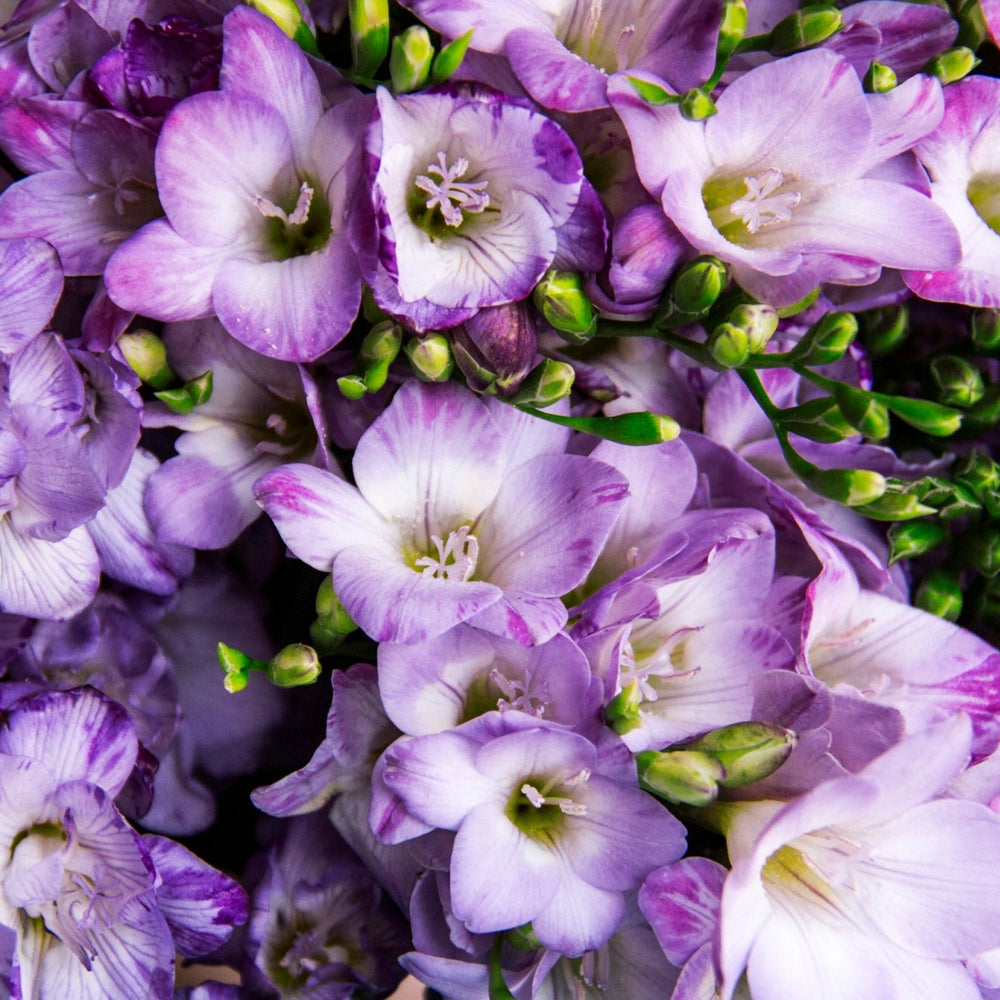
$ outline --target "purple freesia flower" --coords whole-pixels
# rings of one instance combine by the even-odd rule
[[[240,7],[226,17],[220,91],[192,95],[176,107],[163,126],[156,151],[156,182],[166,217],[148,224],[113,255],[105,274],[109,295],[121,307],[162,320],[197,319],[216,313],[227,331],[251,348],[270,357],[311,361],[343,339],[357,313],[361,286],[357,263],[347,232],[348,202],[359,174],[361,134],[371,109],[364,100],[347,100],[324,112],[320,85],[303,51],[269,19],[248,7]]]
[[[261,478],[254,490],[295,555],[317,568],[333,572],[336,591],[354,620],[378,641],[418,642],[464,622],[527,644],[544,641],[556,633],[568,618],[560,598],[581,583],[595,562],[627,492],[627,482],[613,467],[582,456],[562,454],[566,434],[500,403],[489,404],[454,383],[432,386],[412,380],[402,386],[387,409],[360,439],[354,458],[355,489],[325,471],[302,465],[285,466]]]
[[[755,297],[781,307],[798,302],[822,283],[869,284],[877,279],[882,266],[936,270],[951,267],[959,257],[958,237],[944,213],[911,184],[911,172],[896,173],[893,158],[906,151],[938,125],[943,109],[940,86],[931,78],[919,75],[887,94],[867,96],[849,64],[829,51],[812,50],[762,65],[738,77],[717,100],[718,113],[704,122],[688,122],[673,105],[653,107],[640,100],[629,80],[619,76],[609,83],[609,93],[631,136],[640,178],[685,238],[701,252],[712,253],[731,264],[735,279]]]

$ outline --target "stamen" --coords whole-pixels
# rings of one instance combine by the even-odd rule
[[[637,668],[634,650],[630,642],[626,639],[622,645],[619,656],[620,687],[625,690],[632,682],[637,684],[643,701],[654,702],[658,700],[658,692],[653,688],[648,679],[650,668],[649,664],[642,668]]]
[[[469,534],[469,527],[464,525],[456,531],[452,531],[445,542],[438,535],[432,535],[431,540],[437,551],[437,557],[425,556],[415,561],[414,567],[422,569],[424,576],[452,581],[467,582],[475,571],[478,557],[478,542],[475,536]]]
[[[529,693],[527,684],[519,680],[509,678],[495,667],[489,674],[489,679],[500,690],[504,697],[497,700],[497,709],[502,712],[515,709],[539,718],[543,717],[548,703],[548,690],[547,685],[543,687],[542,697],[535,698]]]
[[[555,806],[565,815],[580,816],[586,815],[587,809],[584,804],[578,803],[568,796],[549,796],[548,791],[557,785],[562,788],[572,788],[584,783],[591,777],[590,769],[583,769],[576,774],[567,779],[562,780],[554,779],[546,783],[541,790],[526,782],[521,786],[520,791],[534,808],[539,809],[544,805]]]
[[[756,233],[760,228],[780,222],[787,222],[791,220],[793,210],[801,200],[800,192],[790,191],[778,194],[772,194],[786,182],[781,170],[767,169],[755,177],[744,177],[747,195],[732,202],[731,209],[732,214],[740,219],[751,234]]]
[[[259,194],[254,197],[254,206],[267,218],[277,218],[289,225],[302,225],[307,221],[314,193],[312,188],[307,182],[303,181],[300,186],[296,204],[291,214],[287,213],[281,208],[268,199]]]
[[[426,203],[428,211],[438,207],[446,224],[457,228],[464,220],[463,212],[481,213],[490,206],[490,197],[486,190],[489,181],[461,182],[457,179],[465,174],[469,166],[468,160],[459,156],[452,166],[448,166],[445,153],[440,150],[437,155],[437,163],[427,166],[427,174],[437,174],[441,180],[437,181],[424,174],[418,175],[415,180],[416,187],[430,195]]]

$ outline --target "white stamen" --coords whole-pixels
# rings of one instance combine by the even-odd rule
[[[658,700],[658,693],[648,681],[649,665],[638,670],[634,650],[630,642],[626,639],[622,645],[619,656],[619,685],[623,690],[633,683],[637,684],[643,700],[649,702],[654,702]]]
[[[463,212],[480,213],[490,207],[490,197],[486,190],[489,181],[461,182],[457,180],[468,171],[469,161],[463,157],[457,157],[452,166],[448,166],[445,152],[438,151],[437,162],[427,167],[427,174],[437,174],[441,180],[437,181],[424,174],[418,175],[415,180],[416,187],[430,195],[425,205],[430,211],[438,207],[446,224],[453,227],[461,225],[464,220]]]
[[[307,182],[303,181],[300,186],[296,204],[291,214],[287,213],[281,208],[268,199],[259,194],[254,197],[254,206],[266,217],[280,219],[289,225],[302,225],[307,221],[314,192],[311,186]]]
[[[445,580],[463,582],[468,581],[475,570],[478,557],[478,541],[474,535],[470,535],[468,526],[462,526],[456,531],[452,531],[445,542],[438,535],[432,535],[431,540],[437,551],[437,557],[425,556],[415,561],[414,567],[422,569],[423,575]]]
[[[583,769],[576,774],[565,780],[554,780],[546,783],[540,791],[531,784],[526,782],[521,786],[520,791],[528,800],[531,805],[538,809],[545,805],[555,805],[564,815],[583,816],[587,814],[587,809],[584,804],[578,803],[568,796],[548,796],[548,791],[557,785],[562,788],[572,788],[584,783],[591,777],[590,769]]]
[[[494,667],[488,676],[505,697],[497,700],[497,709],[501,712],[514,709],[539,718],[543,717],[549,701],[548,697],[549,693],[547,685],[543,686],[542,697],[533,697],[528,690],[528,686],[525,681],[509,678],[498,669]]]
[[[801,194],[793,190],[778,194],[773,193],[786,182],[781,170],[767,169],[755,177],[744,177],[747,192],[746,197],[735,200],[730,209],[733,215],[741,219],[750,233],[756,233],[760,228],[780,222],[789,222],[792,216],[792,210],[801,202]]]

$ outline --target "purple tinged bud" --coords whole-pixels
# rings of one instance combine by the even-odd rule
[[[441,334],[433,334],[413,338],[406,343],[404,349],[413,371],[417,378],[426,382],[443,382],[448,380],[454,368],[455,361],[450,342],[447,337]]]
[[[931,374],[938,386],[938,398],[943,404],[963,408],[970,407],[983,398],[985,387],[981,372],[975,366],[965,359],[954,355],[939,355],[932,360],[930,366]]]
[[[636,755],[640,787],[671,803],[700,807],[709,805],[717,799],[719,783],[725,776],[725,768],[718,760],[707,754],[692,750],[672,751],[645,751]]]
[[[287,688],[308,685],[316,682],[322,671],[316,650],[310,646],[300,643],[294,643],[283,648],[268,662],[266,671],[269,681],[277,687]]]
[[[930,572],[926,575],[917,590],[914,601],[916,607],[949,621],[954,622],[960,617],[963,605],[963,591],[957,571],[941,568]]]
[[[151,331],[142,329],[120,335],[117,344],[128,365],[142,381],[155,389],[163,389],[176,380],[176,376],[168,364],[166,348],[160,338]]]
[[[783,55],[813,47],[822,43],[842,29],[843,21],[841,14],[835,7],[825,4],[812,4],[803,7],[781,20],[771,33],[769,49],[772,55]]]
[[[792,731],[779,726],[761,722],[742,722],[713,730],[686,748],[706,754],[717,760],[726,772],[717,782],[724,787],[740,787],[766,778],[783,764],[797,744],[797,735]]]
[[[452,343],[456,362],[474,389],[481,391],[493,386],[500,395],[508,395],[517,389],[529,371],[537,354],[537,336],[526,306],[521,303],[482,309],[452,332]]]
[[[393,38],[390,55],[390,73],[393,89],[397,94],[411,92],[424,86],[429,77],[434,56],[434,49],[427,29],[420,25],[413,25],[401,34]]]

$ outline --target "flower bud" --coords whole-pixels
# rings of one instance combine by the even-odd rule
[[[737,368],[746,363],[750,355],[750,340],[747,331],[741,327],[731,323],[722,323],[713,330],[708,339],[706,346],[709,353],[719,367],[726,370]]]
[[[163,389],[176,380],[176,376],[169,366],[166,349],[161,339],[151,331],[142,329],[123,334],[118,339],[117,344],[126,362],[139,378],[154,389]]]
[[[671,803],[695,806],[707,806],[717,798],[719,782],[725,777],[725,769],[719,761],[707,754],[691,750],[671,751],[645,751],[636,755],[640,787]]]
[[[935,477],[928,476],[913,482],[911,485],[919,499],[937,512],[939,519],[947,521],[977,513],[982,509],[974,494],[963,485]]]
[[[423,382],[443,382],[448,380],[454,368],[455,361],[449,339],[440,333],[414,337],[407,342],[404,349],[414,374]]]
[[[788,433],[795,434],[820,443],[833,443],[856,435],[856,428],[845,419],[833,397],[822,397],[781,411],[779,419],[781,427]]]
[[[414,25],[392,39],[390,54],[390,74],[393,90],[398,94],[411,92],[422,87],[428,80],[434,55],[434,50],[428,31],[422,25]]]
[[[518,405],[542,408],[549,407],[569,394],[575,377],[575,372],[572,365],[547,358],[529,372],[514,395],[510,397],[510,401]]]
[[[642,695],[637,681],[632,681],[621,690],[608,704],[605,708],[605,721],[617,734],[622,735],[638,727],[641,723],[639,710],[642,702]]]
[[[868,348],[873,357],[882,357],[892,352],[905,340],[909,333],[909,311],[907,306],[899,305],[864,312],[860,318],[861,327]]]
[[[641,77],[628,75],[626,78],[632,86],[639,98],[651,106],[661,106],[671,103],[678,103],[680,97],[654,81]]]
[[[441,84],[451,77],[461,65],[473,36],[474,28],[469,30],[443,47],[433,61],[431,71],[431,81],[435,84]]]
[[[581,275],[569,271],[549,270],[533,291],[533,301],[548,323],[572,343],[581,344],[589,340],[596,330],[597,320],[592,304],[583,291]]]
[[[304,19],[301,11],[295,0],[248,0],[249,5],[268,17],[290,38],[304,50],[313,55],[319,54],[313,29]]]
[[[728,278],[726,267],[721,260],[713,256],[702,256],[690,261],[681,267],[673,278],[669,294],[669,301],[676,311],[694,316],[706,313],[716,302],[727,284]]]
[[[707,754],[719,762],[724,768],[724,777],[717,780],[722,787],[740,787],[766,778],[780,767],[791,753],[798,740],[794,732],[775,725],[761,722],[745,722],[719,728],[708,733],[686,748]]]
[[[955,468],[954,475],[956,482],[967,488],[984,507],[992,518],[1000,518],[1000,465],[980,451],[975,451],[963,459]]]
[[[848,385],[840,384],[834,392],[834,396],[841,411],[849,422],[868,438],[877,442],[887,437],[890,429],[889,413],[885,404],[868,392]]]
[[[971,567],[984,576],[993,577],[1000,571],[1000,533],[997,529],[984,527],[967,531],[960,538],[960,553],[965,564]]]
[[[337,378],[336,383],[342,394],[347,398],[351,400],[357,400],[362,398],[368,390],[364,378],[358,375],[348,375]]]
[[[386,384],[389,368],[398,355],[402,341],[402,329],[391,320],[376,324],[363,339],[359,351],[359,363],[365,368],[362,377],[366,392],[377,392]]]
[[[693,121],[701,121],[716,114],[717,110],[716,106],[710,95],[700,88],[693,88],[682,94],[678,103],[679,109],[684,118]]]
[[[865,504],[856,505],[855,509],[866,516],[881,520],[892,521],[903,521],[935,514],[935,510],[921,502],[921,488],[918,484],[890,476],[886,481],[886,488],[881,496]]]
[[[957,46],[947,50],[928,62],[923,68],[923,72],[936,77],[945,85],[956,82],[964,78],[980,64],[981,60],[976,57],[974,51],[964,46]]]
[[[914,603],[916,607],[949,621],[956,622],[960,616],[963,604],[963,593],[957,572],[942,568],[928,573],[919,586],[914,598]]]
[[[864,88],[867,92],[877,94],[887,93],[897,86],[897,77],[895,73],[889,66],[873,61],[863,79]]]
[[[178,387],[172,389],[164,390],[154,393],[154,397],[162,402],[175,413],[182,415],[190,413],[194,408],[194,401],[186,387]]]
[[[845,354],[858,333],[858,320],[852,313],[828,312],[810,328],[790,352],[791,359],[797,364],[815,367],[837,361]]]
[[[348,11],[350,22],[354,74],[363,77],[373,77],[387,55],[389,46],[389,19],[388,0],[348,0]]]
[[[967,431],[977,434],[985,433],[995,427],[1000,421],[1000,387],[993,383],[985,386],[983,397],[965,412],[963,419],[963,425]]]
[[[315,607],[318,618],[328,630],[338,635],[348,635],[358,627],[341,602],[334,589],[332,575],[328,575],[323,581],[318,589],[315,602]]]
[[[978,368],[965,359],[954,355],[940,355],[932,360],[930,364],[931,374],[938,386],[938,398],[942,404],[964,408],[974,405],[983,397],[985,390],[983,378]]]
[[[308,645],[296,643],[285,647],[267,663],[266,671],[269,681],[276,686],[286,688],[308,685],[316,682],[321,673],[321,668],[316,651]]]
[[[188,394],[194,406],[202,405],[210,399],[213,391],[214,379],[212,370],[207,370],[184,384],[184,389]]]
[[[217,646],[217,659],[225,674],[224,685],[228,693],[235,693],[246,687],[250,670],[258,668],[261,664],[257,661],[236,649],[219,642]]]
[[[769,50],[772,55],[783,55],[809,48],[820,44],[841,30],[843,23],[841,14],[835,7],[825,4],[811,4],[803,7],[781,20],[771,32]]]
[[[743,328],[748,336],[749,348],[751,353],[761,353],[778,327],[778,315],[774,308],[765,304],[746,304],[738,305],[729,316],[728,322]]]
[[[888,485],[884,476],[871,470],[857,469],[818,469],[803,478],[806,485],[820,495],[851,507],[872,503],[884,494]]]
[[[745,0],[724,0],[717,49],[717,65],[725,65],[733,54],[745,35],[748,23],[747,7]]]
[[[943,542],[948,536],[947,530],[939,523],[935,521],[919,520],[892,524],[888,529],[889,553],[888,563],[891,565],[903,559],[908,559],[925,554]]]
[[[958,411],[931,401],[898,396],[887,396],[883,398],[890,412],[897,416],[906,423],[931,436],[946,437],[956,432],[962,425],[962,416]]]
[[[510,395],[523,382],[537,355],[537,336],[530,307],[524,301],[512,304],[480,309],[474,316],[450,332],[455,361],[473,389],[477,391],[494,391],[503,396]]]
[[[974,345],[981,351],[992,352],[1000,348],[1000,310],[992,309],[981,309],[975,311],[972,316],[970,327],[971,338]]]

